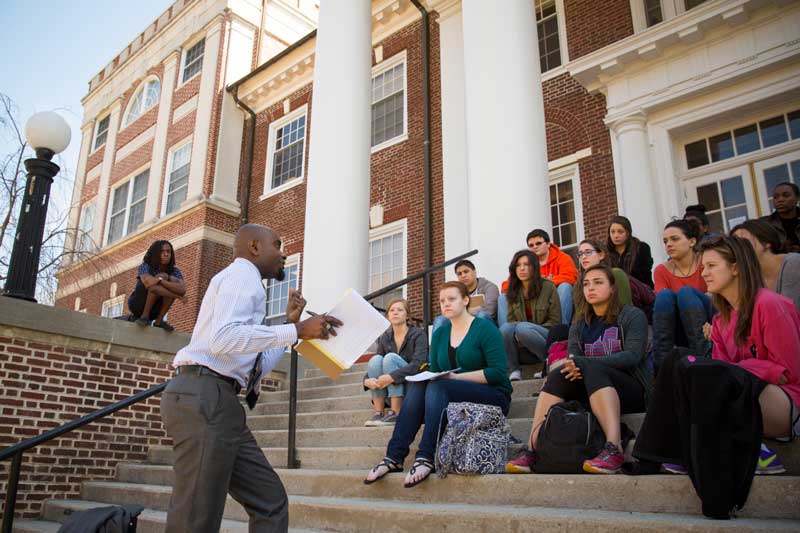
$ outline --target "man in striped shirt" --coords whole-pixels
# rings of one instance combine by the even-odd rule
[[[240,228],[234,240],[234,261],[212,279],[204,296],[190,343],[177,353],[172,364],[177,371],[161,397],[161,415],[168,435],[173,439],[175,480],[169,507],[166,532],[216,532],[220,529],[227,493],[243,505],[249,515],[251,532],[288,531],[288,502],[283,485],[264,455],[247,425],[245,412],[237,396],[241,389],[248,391],[247,402],[253,407],[263,376],[271,371],[288,347],[300,339],[323,339],[336,334],[332,327],[342,325],[337,319],[323,315],[299,321],[305,302],[300,292],[290,290],[285,326],[262,326],[266,310],[266,296],[262,279],[283,279],[285,258],[279,237],[271,229],[251,223]]]

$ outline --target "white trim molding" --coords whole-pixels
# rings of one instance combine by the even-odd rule
[[[258,200],[263,200],[287,190],[303,183],[307,169],[306,154],[308,146],[309,134],[308,105],[304,104],[293,111],[272,122],[269,126],[266,163],[264,177],[264,184],[262,193]],[[275,151],[275,143],[278,130],[305,115],[301,170],[300,175],[289,180],[276,187],[271,186],[272,183]]]

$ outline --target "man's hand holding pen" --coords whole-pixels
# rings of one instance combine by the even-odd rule
[[[308,314],[313,315],[310,318],[300,321],[300,316],[305,307],[306,303],[300,292],[290,289],[286,312],[287,322],[295,324],[297,330],[298,338],[306,340],[313,339],[327,339],[331,335],[336,336],[337,334],[334,328],[342,326],[342,322],[334,317],[323,314],[318,314],[308,311]]]

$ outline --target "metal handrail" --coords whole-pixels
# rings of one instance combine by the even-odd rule
[[[2,533],[11,533],[13,524],[17,492],[23,453],[32,448],[50,441],[64,434],[82,427],[92,422],[110,415],[120,410],[145,400],[163,391],[169,382],[168,381],[131,396],[111,405],[102,408],[86,415],[0,451],[0,462],[10,458],[12,461],[10,469],[4,508],[4,513],[2,525]]]

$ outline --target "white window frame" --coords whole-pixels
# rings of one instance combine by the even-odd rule
[[[205,43],[203,53],[199,60],[201,64],[200,70],[195,73],[189,78],[184,80],[184,72],[186,68],[185,62],[189,51],[192,48],[200,42],[206,39],[206,35],[201,35],[189,42],[182,48],[178,81],[177,88],[181,87],[202,73],[203,69],[202,64],[206,54]]]
[[[644,0],[630,0],[630,5],[634,29],[634,33],[639,33],[648,30],[646,15],[644,7]],[[662,16],[662,23],[681,15],[687,12],[685,5],[684,0],[660,0]]]
[[[168,153],[166,171],[164,175],[162,198],[162,203],[160,211],[162,217],[167,216],[171,216],[181,211],[181,207],[171,213],[167,214],[166,211],[169,192],[169,185],[173,169],[172,168],[174,156],[175,153],[187,145],[192,143],[193,136],[190,136],[185,139],[177,143],[171,147]],[[190,154],[189,166],[191,171],[191,152]],[[188,197],[188,189],[189,183],[187,177],[187,199]]]
[[[585,237],[583,214],[583,205],[581,191],[580,180],[579,163],[569,165],[549,171],[548,196],[548,205],[549,203],[549,187],[569,180],[572,184],[576,227],[576,247]],[[555,221],[551,221],[551,231],[555,225]]]
[[[407,219],[405,218],[393,222],[387,223],[369,230],[369,243],[399,233],[403,234],[402,242],[403,246],[401,255],[402,259],[402,274],[400,280],[408,276],[407,270],[408,254],[408,238]],[[369,267],[369,262],[371,259],[368,252],[367,286],[369,291],[369,277],[371,274]],[[402,297],[406,299],[407,291],[407,284],[402,286]]]
[[[81,207],[79,216],[78,227],[76,228],[75,251],[80,252],[93,252],[97,244],[92,241],[92,231],[94,224],[94,219],[96,215],[96,200],[92,199],[84,203]],[[84,227],[86,224],[86,219],[89,209],[91,209],[91,224],[88,228],[88,232]]]
[[[749,165],[740,165],[736,166],[731,166],[721,170],[714,170],[705,172],[690,178],[683,179],[681,183],[683,190],[684,203],[683,210],[688,205],[699,204],[699,200],[696,196],[696,189],[702,186],[719,182],[736,177],[741,177],[745,196],[745,205],[748,219],[756,218],[758,216],[755,197],[755,192],[753,186],[753,180]],[[724,205],[720,210],[723,211],[723,226],[727,224],[724,219]],[[720,202],[724,201],[720,196]],[[712,210],[712,212],[717,212],[718,210]]]
[[[103,242],[103,247],[115,245],[121,242],[131,235],[135,234],[143,226],[141,225],[132,233],[128,232],[128,227],[132,196],[134,188],[134,179],[146,171],[150,170],[150,162],[139,168],[118,182],[116,182],[110,190],[108,198],[108,205],[106,211],[106,215],[105,228]],[[122,235],[118,239],[113,242],[108,242],[108,238],[110,231],[110,223],[112,216],[113,200],[115,191],[127,183],[129,183],[124,212],[125,212]],[[148,199],[146,194],[144,198],[145,210]],[[152,176],[148,175],[148,185]]]
[[[286,269],[293,266],[297,266],[297,279],[298,283],[297,287],[298,291],[300,287],[301,271],[301,253],[297,253],[287,257],[284,267]],[[276,280],[264,280],[262,281],[267,298],[267,312],[269,307],[269,286]],[[285,309],[283,313],[271,315],[265,315],[265,320],[270,320],[285,314]]]
[[[566,71],[566,66],[569,60],[567,33],[565,18],[565,11],[564,0],[555,0],[555,5],[558,29],[559,45],[559,50],[561,58],[561,64],[557,67],[551,69],[541,73],[544,80],[556,77]],[[534,3],[534,11],[538,9],[536,0]]]
[[[270,125],[268,137],[266,166],[264,177],[264,185],[263,192],[258,200],[263,200],[287,190],[303,183],[306,171],[306,155],[308,147],[309,133],[309,118],[307,113],[308,105],[304,105],[275,121]],[[288,124],[303,116],[306,115],[303,153],[301,175],[275,188],[271,188],[275,151],[275,144],[278,130]]]
[[[103,301],[101,311],[101,316],[107,318],[116,318],[107,316],[107,312],[112,308],[118,305],[121,305],[121,310],[120,315],[116,315],[121,317],[124,313],[125,294],[121,294],[107,300]]]
[[[143,80],[142,82],[130,98],[123,116],[122,129],[124,129],[134,123],[151,109],[159,105],[162,90],[161,81],[157,76],[152,75]],[[148,107],[142,107],[139,113],[136,117],[131,118],[131,114],[133,110],[133,105],[140,94],[142,96],[152,82],[157,82],[159,86],[158,97],[154,103]],[[143,95],[142,106],[145,106],[146,102],[146,96]]]
[[[395,67],[400,64],[404,64],[404,78],[403,99],[404,103],[403,130],[402,134],[387,140],[375,146],[371,147],[371,153],[375,153],[381,150],[408,140],[408,72],[407,51],[404,50],[372,67],[370,82],[370,145],[371,143],[372,119],[372,106],[375,104],[372,101],[372,81],[379,75]]]
[[[89,152],[93,153],[95,152],[105,145],[107,141],[108,133],[111,127],[110,120],[110,114],[104,114],[101,118],[97,119],[95,123],[94,134],[92,138],[92,148]],[[101,122],[106,119],[108,119],[108,125],[105,131],[106,136],[102,144],[98,145],[96,144],[98,135],[100,133],[99,128]]]

